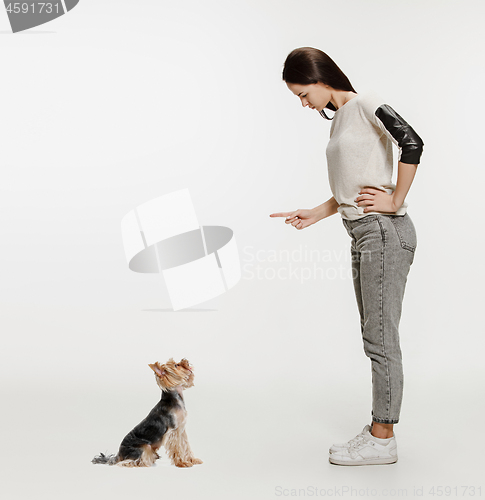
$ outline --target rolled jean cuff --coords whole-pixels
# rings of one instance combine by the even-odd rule
[[[399,421],[399,419],[383,419],[372,416],[372,421],[373,421],[377,423],[388,424],[397,424]]]

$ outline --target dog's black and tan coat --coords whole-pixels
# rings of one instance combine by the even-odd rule
[[[92,463],[124,466],[129,467],[151,467],[159,457],[157,452],[160,447],[164,446],[173,465],[180,467],[191,467],[196,464],[202,464],[201,460],[195,457],[190,447],[185,429],[187,414],[183,397],[183,390],[193,386],[194,377],[193,368],[185,358],[176,364],[172,358],[166,363],[162,365],[158,363],[148,365],[154,371],[157,383],[162,391],[161,401],[150,411],[147,417],[125,436],[116,455],[104,455],[103,453],[93,458]]]

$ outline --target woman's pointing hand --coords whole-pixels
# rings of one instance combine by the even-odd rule
[[[297,209],[299,210],[288,212],[283,212],[270,214],[270,217],[286,217],[285,222],[286,224],[290,224],[297,229],[303,229],[317,222],[317,219],[313,210],[309,209]]]

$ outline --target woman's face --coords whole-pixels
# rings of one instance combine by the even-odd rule
[[[319,82],[315,84],[303,85],[287,83],[287,86],[292,92],[294,94],[300,98],[303,107],[307,106],[312,109],[315,109],[320,112],[324,109],[331,99],[331,88]]]

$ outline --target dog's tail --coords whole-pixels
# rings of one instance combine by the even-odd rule
[[[114,465],[119,461],[118,459],[118,455],[113,454],[111,455],[106,455],[102,453],[99,454],[101,455],[96,456],[92,459],[92,463],[95,464],[103,464]]]

